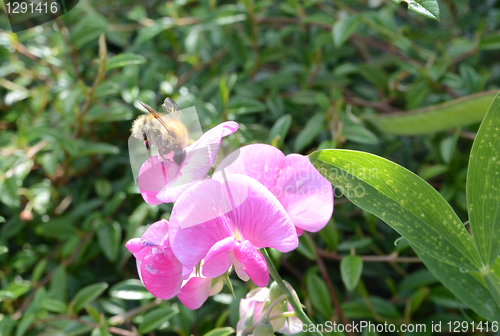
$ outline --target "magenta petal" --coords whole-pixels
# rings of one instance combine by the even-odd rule
[[[156,222],[149,226],[149,227],[145,232],[142,237],[142,239],[144,239],[156,245],[161,245],[165,237],[167,236],[168,232],[168,221],[164,219],[161,220]]]
[[[202,304],[206,301],[209,295],[211,283],[211,278],[205,278],[194,277],[190,279],[184,284],[177,295],[178,299],[189,309],[194,310],[200,308]]]
[[[231,264],[230,257],[226,254],[233,249],[235,242],[235,237],[228,237],[216,243],[208,252],[204,260],[203,269],[203,275],[209,278],[214,278],[223,274],[228,270]]]
[[[175,162],[166,162],[158,159],[158,156],[154,156],[145,161],[140,170],[138,180],[138,186],[144,199],[148,204],[155,205],[162,203],[161,201],[156,198],[159,191],[177,174],[179,167]]]
[[[226,217],[233,219],[233,231],[240,234],[242,238],[240,241],[249,240],[256,248],[271,247],[283,252],[288,252],[294,250],[298,244],[298,239],[295,228],[290,218],[283,207],[276,198],[268,189],[254,179],[244,175],[235,174],[227,178],[231,191],[238,190],[243,194],[247,193],[247,198]]]
[[[196,142],[185,149],[187,155],[183,162],[181,163],[179,173],[160,191],[156,197],[163,202],[173,202],[177,200],[183,192],[195,183],[203,179],[211,168],[219,151],[222,138],[235,132],[238,128],[238,124],[234,122],[224,122],[211,129],[202,135]]]
[[[147,241],[141,238],[132,238],[134,239],[130,239],[125,245],[126,248],[133,254],[137,253],[143,249],[148,243]]]
[[[328,222],[332,215],[333,209],[333,193],[332,186],[316,169],[311,163],[307,157],[296,154],[291,154],[286,157],[284,165],[274,187],[273,192],[287,211],[293,222],[297,227],[310,232],[316,232],[322,229]]]
[[[237,244],[234,250],[234,255],[241,263],[244,267],[244,270],[255,284],[260,287],[265,287],[269,282],[269,276],[267,264],[262,254],[247,240],[240,244]]]
[[[176,295],[181,287],[182,283],[182,265],[175,257],[170,248],[167,248],[162,252],[154,248],[153,253],[146,255],[140,266],[141,277],[144,285],[148,291],[156,297],[162,299],[169,299]]]

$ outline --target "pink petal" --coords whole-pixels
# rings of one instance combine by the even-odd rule
[[[269,276],[267,264],[262,254],[247,240],[242,243],[236,245],[234,252],[235,257],[239,260],[244,267],[244,271],[247,273],[250,278],[257,286],[262,287],[266,286],[269,282]]]
[[[241,174],[252,177],[264,185],[270,190],[273,190],[276,180],[280,173],[285,161],[285,156],[280,150],[272,146],[264,144],[254,144],[245,146],[235,151],[222,160],[214,172],[213,178],[223,182],[223,173],[227,176],[235,174]]]
[[[211,283],[211,278],[204,278],[194,277],[190,279],[184,284],[177,295],[180,301],[188,308],[192,310],[198,309],[207,299],[209,295]]]
[[[232,250],[235,244],[235,237],[228,237],[213,245],[206,255],[204,259],[203,270],[203,275],[209,278],[214,278],[219,276],[225,273],[229,268],[231,264],[230,257],[226,254]]]
[[[333,193],[331,184],[316,170],[307,157],[297,154],[291,154],[285,157],[280,150],[266,144],[254,144],[245,146],[234,152],[224,159],[217,168],[212,178],[222,181],[228,176],[235,174],[242,174],[252,177],[268,188],[278,199],[287,211],[295,226],[305,231],[317,232],[323,228],[331,217],[333,210]]]
[[[247,176],[237,174],[229,177],[227,184],[222,184],[215,180],[205,180],[186,190],[176,203],[172,212],[169,231],[170,243],[178,260],[188,267],[193,267],[204,258],[214,244],[223,239],[232,236],[239,241],[249,240],[256,248],[271,247],[283,252],[288,252],[296,248],[298,244],[298,240],[295,228],[284,208],[279,202],[262,184]],[[233,204],[240,204],[232,210]]]
[[[294,250],[298,244],[298,240],[295,228],[284,208],[268,189],[254,179],[244,175],[236,174],[227,178],[231,191],[237,190],[244,194],[248,194],[246,199],[230,213],[225,216],[232,218],[233,232],[241,234],[242,239],[239,241],[248,240],[255,248],[271,247],[283,252],[288,252]]]
[[[142,239],[144,239],[156,245],[161,245],[163,242],[168,233],[168,221],[164,219],[161,220],[156,222],[151,225],[144,233],[142,237]]]
[[[145,201],[149,204],[154,205],[161,204],[162,202],[156,198],[159,191],[177,174],[179,167],[175,162],[166,162],[158,159],[158,156],[154,156],[145,161],[140,170],[138,180],[138,186]]]
[[[163,202],[173,202],[177,200],[183,192],[195,183],[203,179],[212,166],[219,151],[222,138],[235,132],[238,128],[238,124],[234,122],[225,122],[216,126],[205,133],[193,144],[185,149],[187,154],[183,162],[181,163],[179,172],[160,192],[156,197]]]
[[[169,299],[176,295],[181,287],[182,283],[182,265],[175,257],[170,248],[166,248],[163,252],[157,249],[154,250],[144,258],[140,266],[140,271],[144,285],[148,291],[156,297],[162,299]]]
[[[291,154],[286,157],[283,169],[277,181],[273,192],[287,211],[296,226],[306,231],[312,232],[316,232],[322,229],[328,222],[332,215],[333,209],[333,195],[332,186],[316,169],[311,163],[307,157],[297,154]]]

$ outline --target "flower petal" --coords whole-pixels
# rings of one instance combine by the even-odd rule
[[[288,213],[294,225],[303,230],[317,232],[323,228],[331,217],[333,210],[333,193],[331,184],[316,170],[307,157],[297,154],[291,154],[285,157],[279,149],[263,144],[252,144],[241,148],[228,156],[221,162],[214,173],[213,178],[222,181],[229,176],[236,174],[242,174],[252,177],[268,188],[278,199]]]
[[[282,171],[277,180],[273,192],[287,211],[296,227],[311,232],[316,232],[322,229],[328,222],[332,215],[333,209],[333,192],[331,183],[326,180],[316,169],[311,163],[307,157],[297,154],[291,154],[286,157]]]
[[[225,273],[229,268],[231,264],[230,257],[226,254],[233,249],[236,241],[234,237],[228,237],[213,245],[206,255],[203,266],[203,275],[209,278],[214,278],[219,276]]]
[[[243,147],[233,152],[223,159],[214,172],[213,178],[224,182],[223,173],[227,176],[235,174],[242,174],[251,177],[255,179],[272,191],[278,177],[285,162],[285,156],[280,150],[272,146],[264,144],[251,144]]]
[[[161,245],[163,242],[168,233],[168,221],[164,219],[161,220],[156,222],[149,226],[149,227],[144,233],[142,237],[142,239],[146,240],[156,245]]]
[[[159,191],[166,185],[168,181],[172,180],[179,170],[179,166],[174,162],[168,162],[160,160],[158,156],[154,156],[144,162],[140,169],[138,180],[138,186],[146,203],[153,205],[161,204],[162,202],[156,198]]]
[[[268,189],[255,180],[247,176],[235,174],[229,177],[226,185],[214,180],[205,180],[188,189],[179,199],[174,206],[171,217],[169,232],[170,243],[177,258],[185,265],[190,268],[194,266],[205,257],[214,244],[223,239],[232,236],[239,241],[249,240],[256,248],[271,247],[283,252],[289,252],[297,247],[298,241],[296,230],[284,208]]]
[[[144,285],[148,291],[156,297],[162,299],[169,299],[176,295],[181,287],[182,283],[182,265],[175,257],[170,248],[166,248],[163,252],[155,248],[152,253],[145,256],[140,266],[140,271]]]
[[[185,149],[186,153],[186,157],[180,166],[179,173],[160,191],[156,197],[163,202],[167,203],[176,201],[184,191],[197,182],[203,179],[212,166],[219,151],[222,138],[235,132],[238,128],[237,122],[225,122],[216,126],[205,133],[193,144],[189,146]]]
[[[244,267],[244,271],[247,273],[250,278],[257,286],[262,287],[266,286],[269,282],[269,278],[268,267],[266,262],[262,254],[247,240],[242,243],[236,245],[234,252],[235,257],[239,260]]]
[[[209,278],[192,277],[192,278],[188,280],[186,284],[184,284],[177,295],[180,301],[189,309],[194,310],[200,308],[202,304],[206,301],[209,295],[211,283],[211,279]]]

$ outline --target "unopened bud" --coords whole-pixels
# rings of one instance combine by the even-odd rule
[[[274,336],[274,330],[269,318],[264,317],[261,320],[255,327],[253,335],[256,336]]]

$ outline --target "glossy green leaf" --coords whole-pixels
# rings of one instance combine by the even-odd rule
[[[117,55],[107,60],[105,70],[108,70],[116,68],[123,67],[131,65],[137,65],[146,63],[147,59],[143,55],[130,53],[123,53],[118,55]]]
[[[108,287],[107,283],[102,282],[87,286],[78,291],[72,301],[73,306],[72,307],[73,311],[76,313],[83,309],[85,305],[92,302],[104,292]]]
[[[414,250],[424,263],[430,272],[450,291],[459,299],[478,314],[491,321],[498,321],[500,318],[500,310],[479,273],[471,272],[467,272],[431,257],[415,247]]]
[[[434,188],[415,174],[391,161],[372,154],[357,151],[332,149],[315,152],[309,156],[312,163],[324,177],[341,190],[346,197],[359,207],[377,216],[393,228],[417,248],[440,260],[456,266],[476,271],[482,267],[472,240],[462,223],[452,208]]]
[[[105,225],[101,227],[97,234],[98,242],[101,249],[106,257],[109,261],[114,262],[118,258],[118,254],[120,250],[121,234],[121,227],[117,222],[113,222]]]
[[[310,271],[306,276],[305,280],[306,284],[307,291],[312,304],[315,310],[319,312],[322,316],[326,317],[330,317],[333,310],[328,289],[325,283],[322,278]]]
[[[222,328],[217,328],[212,330],[205,334],[203,335],[206,336],[228,336],[234,333],[235,332],[234,328],[230,327],[220,327]]]
[[[332,29],[332,33],[334,44],[337,48],[341,47],[356,30],[359,25],[361,21],[361,17],[356,15],[352,16],[349,16],[345,18],[339,20],[334,24]]]
[[[151,299],[155,297],[152,294],[148,292],[140,280],[136,279],[129,279],[120,282],[114,285],[110,289],[110,293],[111,297],[119,299],[130,300],[136,300]]]
[[[287,135],[291,125],[292,121],[292,117],[290,114],[286,114],[277,120],[272,127],[269,134],[269,139],[268,141],[274,145],[274,142],[276,142],[276,147],[280,147],[283,143],[285,138]]]
[[[319,234],[330,250],[336,251],[337,247],[339,243],[339,234],[336,227],[335,223],[332,218],[323,229],[319,231]]]
[[[138,329],[141,334],[145,334],[150,332],[160,327],[163,323],[167,321],[180,312],[177,308],[158,308],[149,312],[145,315],[143,320],[139,326]]]
[[[457,127],[473,124],[481,121],[492,101],[497,93],[497,90],[474,94],[444,103],[407,112],[365,116],[366,120],[372,123],[384,133],[399,135],[418,135],[438,132]]]
[[[437,0],[391,0],[395,3],[398,4],[402,2],[406,2],[408,6],[408,10],[409,10],[422,15],[428,18],[438,20],[440,19],[440,13],[439,6]]]
[[[467,197],[470,225],[475,242],[484,264],[487,267],[493,264],[500,251],[500,239],[498,239],[498,231],[500,227],[500,137],[500,95],[497,95],[493,101],[480,127],[473,145],[470,156],[467,179]]]
[[[311,260],[316,260],[317,258],[316,249],[315,251],[314,244],[310,236],[308,235],[302,235],[299,239],[299,244],[296,250],[307,258]]]
[[[363,262],[360,256],[345,256],[340,263],[340,271],[342,280],[345,286],[349,291],[353,291],[356,287],[359,281],[363,267]]]
[[[312,117],[308,120],[305,126],[299,134],[295,140],[294,147],[294,152],[300,152],[311,143],[326,126],[325,115],[324,113],[317,113]]]

